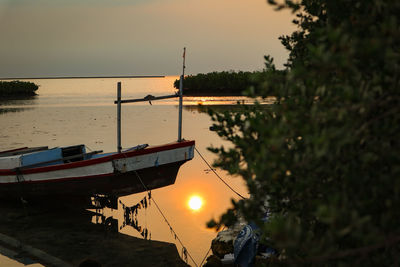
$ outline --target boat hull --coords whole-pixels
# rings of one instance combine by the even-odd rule
[[[174,184],[180,166],[193,158],[194,141],[186,141],[166,145],[148,148],[137,151],[119,153],[90,160],[37,168],[16,170],[0,170],[0,198],[6,199],[15,198],[33,199],[46,198],[83,198],[95,195],[104,195],[118,197],[163,187]]]
[[[66,179],[48,180],[44,182],[30,182],[6,184],[0,187],[0,197],[5,198],[20,197],[27,198],[50,197],[83,197],[97,195],[107,195],[119,197],[122,196],[159,188],[174,184],[179,168],[186,161],[181,161],[160,166],[142,169],[130,172],[79,178]]]

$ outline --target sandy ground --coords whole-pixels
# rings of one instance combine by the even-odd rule
[[[41,250],[74,266],[78,266],[84,259],[94,259],[103,266],[187,266],[180,257],[174,244],[162,242],[145,240],[121,234],[104,225],[91,223],[92,213],[83,209],[79,210],[74,210],[63,207],[33,207],[28,205],[24,208],[20,203],[11,205],[2,203],[0,207],[0,233],[10,236],[25,244]]]

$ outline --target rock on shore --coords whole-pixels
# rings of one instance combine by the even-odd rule
[[[222,260],[226,254],[233,254],[233,248],[234,241],[240,231],[247,223],[242,222],[238,223],[232,227],[225,230],[220,231],[215,239],[213,239],[211,245],[212,255],[208,257],[205,266],[207,267],[222,266]],[[229,266],[228,264],[223,266]]]

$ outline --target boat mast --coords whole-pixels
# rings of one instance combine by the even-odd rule
[[[117,82],[117,100],[113,102],[117,105],[117,150],[120,154],[122,150],[121,139],[121,104],[138,102],[147,101],[158,100],[179,97],[179,110],[178,133],[178,142],[182,142],[182,113],[183,101],[182,97],[183,93],[183,83],[185,67],[185,60],[186,48],[184,48],[183,57],[183,66],[182,75],[180,76],[180,80],[179,93],[175,93],[174,95],[159,96],[157,97],[150,95],[143,98],[135,99],[121,100],[121,82]]]
[[[183,99],[182,101],[183,83],[185,67],[185,61],[186,47],[184,47],[183,58],[183,65],[182,74],[180,78],[179,95],[179,112],[178,131],[178,142],[181,142],[182,140],[182,109],[183,103],[182,105]]]
[[[121,82],[118,82],[117,85],[117,149],[118,153],[121,153],[122,148],[121,143]]]

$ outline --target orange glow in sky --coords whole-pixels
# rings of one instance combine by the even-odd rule
[[[113,75],[180,75],[181,65],[182,47],[187,46],[187,74],[205,73],[214,71],[233,70],[253,71],[265,68],[264,55],[271,55],[278,68],[282,68],[288,57],[288,52],[278,38],[292,33],[298,27],[291,21],[296,18],[288,9],[278,12],[264,0],[204,0],[200,1],[192,0],[116,0],[112,1],[100,0],[52,0],[26,1],[0,0],[0,30],[1,40],[0,59],[0,77],[88,76]]]

